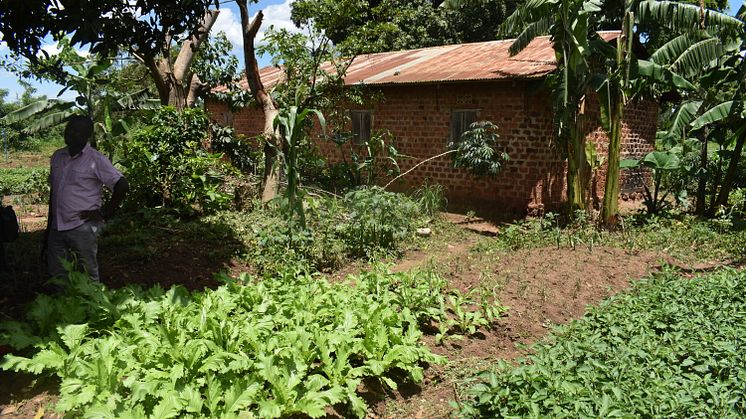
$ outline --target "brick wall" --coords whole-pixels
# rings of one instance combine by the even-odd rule
[[[454,109],[478,109],[478,120],[490,120],[499,127],[501,139],[511,159],[494,179],[477,178],[465,170],[453,168],[450,156],[437,159],[420,166],[394,186],[399,190],[410,190],[426,182],[442,184],[447,192],[450,207],[466,208],[472,206],[498,213],[526,213],[559,208],[565,199],[565,177],[566,165],[560,158],[552,143],[553,131],[549,94],[541,90],[538,82],[516,81],[416,85],[404,85],[379,88],[386,100],[373,107],[373,129],[388,129],[395,136],[397,149],[404,154],[415,158],[400,160],[401,171],[405,171],[421,160],[444,152],[449,141],[451,113]],[[651,150],[656,128],[657,109],[651,104],[640,104],[626,110],[622,158],[642,155]],[[245,109],[233,115],[224,104],[212,102],[207,105],[216,121],[234,126],[237,132],[252,135],[261,131],[263,121],[260,109]],[[605,133],[593,123],[588,125],[588,138],[595,142],[600,153],[605,154],[608,143]],[[328,141],[319,141],[319,150],[333,162],[340,158],[338,148]],[[634,189],[640,178],[624,177],[622,183],[624,190]],[[597,193],[602,196],[605,174],[600,169],[596,184]],[[598,115],[588,111],[591,120]]]

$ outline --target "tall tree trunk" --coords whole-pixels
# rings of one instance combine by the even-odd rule
[[[727,202],[736,176],[739,162],[744,147],[744,143],[746,143],[746,129],[739,136],[732,154],[722,185],[715,204],[715,208],[727,205]]]
[[[263,20],[263,12],[259,11],[253,21],[250,21],[248,10],[247,0],[236,0],[240,11],[243,37],[243,46],[247,80],[251,93],[264,112],[264,125],[263,132],[265,139],[264,149],[265,153],[265,165],[262,197],[262,201],[266,202],[276,197],[279,189],[281,163],[277,152],[281,147],[281,141],[273,126],[273,122],[279,112],[274,102],[262,83],[255,53],[254,41]]]
[[[722,159],[722,152],[724,146],[720,145],[720,149],[721,155],[718,159],[718,163],[716,169],[712,187],[712,193],[710,197],[710,204],[705,214],[709,217],[713,217],[716,211],[716,201],[718,194],[718,186],[721,185],[722,169],[723,160]]]
[[[620,98],[616,103],[612,105],[610,123],[609,141],[607,171],[602,208],[602,222],[607,226],[616,226],[619,212],[618,205],[618,200],[620,189],[620,164],[621,142],[621,136],[623,116],[623,102]]]

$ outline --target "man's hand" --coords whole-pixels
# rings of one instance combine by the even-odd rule
[[[97,210],[85,211],[80,212],[80,218],[84,220],[84,221],[101,222],[105,221],[104,212],[100,209]]]

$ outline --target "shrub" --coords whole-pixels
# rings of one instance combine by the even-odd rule
[[[232,192],[225,187],[225,179],[237,173],[232,167],[220,159],[220,155],[206,152],[202,146],[202,141],[207,137],[208,119],[204,111],[197,109],[186,109],[180,112],[168,106],[157,111],[150,124],[135,133],[131,142],[125,144],[123,164],[126,168],[131,191],[128,195],[129,205],[140,207],[150,207],[161,206],[171,208],[182,214],[205,213],[227,208],[231,204]]]
[[[48,202],[49,196],[49,185],[48,183],[49,169],[32,169],[18,168],[16,169],[0,169],[0,192],[4,195],[31,195],[33,203],[43,203]]]
[[[445,195],[443,186],[439,184],[430,184],[426,183],[412,193],[412,197],[419,205],[424,213],[431,217],[432,217],[445,209],[447,204],[447,199]]]
[[[473,173],[478,176],[496,176],[502,168],[504,163],[509,160],[508,154],[504,151],[504,147],[498,142],[500,138],[497,126],[489,121],[478,121],[471,124],[468,130],[462,134],[461,138],[457,142],[449,144],[449,149],[456,151],[453,155],[454,167],[459,168],[467,168]]]
[[[400,248],[403,241],[412,236],[416,227],[416,223],[420,218],[420,207],[409,198],[403,195],[385,191],[378,187],[357,189],[345,195],[344,201],[349,217],[347,221],[339,226],[346,243],[352,254],[358,256],[372,256],[378,251],[397,252]]]

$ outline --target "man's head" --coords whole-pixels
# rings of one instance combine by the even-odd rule
[[[72,156],[76,155],[82,151],[93,132],[93,122],[89,117],[77,115],[70,119],[65,129],[64,138],[69,151]]]

